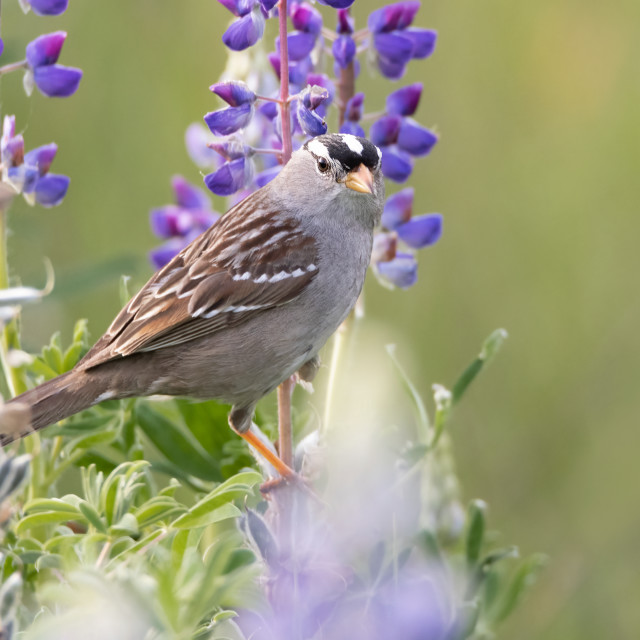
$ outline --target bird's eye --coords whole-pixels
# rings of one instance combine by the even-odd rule
[[[324,173],[328,171],[329,169],[329,163],[325,158],[321,157],[317,160],[317,165],[320,172]]]

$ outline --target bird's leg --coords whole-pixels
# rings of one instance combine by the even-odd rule
[[[298,382],[304,389],[310,393],[313,393],[313,387],[312,382],[315,378],[320,368],[321,364],[320,357],[316,355],[304,363],[296,373],[296,377]]]
[[[229,423],[232,429],[239,435],[261,455],[266,460],[271,464],[284,479],[293,479],[298,476],[293,469],[279,458],[251,429],[251,421],[253,414],[253,407],[233,407],[229,415]]]

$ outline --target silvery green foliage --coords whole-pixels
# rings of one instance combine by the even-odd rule
[[[416,418],[406,426],[404,445],[390,452],[388,467],[379,467],[370,475],[396,478],[387,495],[365,493],[370,504],[343,520],[332,519],[327,480],[322,480],[323,442],[314,433],[299,450],[300,463],[315,470],[317,501],[304,492],[297,499],[295,531],[300,541],[292,548],[283,543],[258,488],[262,480],[246,450],[226,426],[226,409],[212,402],[167,401],[112,401],[38,434],[39,448],[28,483],[2,508],[5,514],[0,577],[4,586],[0,604],[12,614],[4,620],[4,634],[23,630],[27,639],[91,637],[234,639],[288,638],[310,640],[322,637],[376,638],[392,624],[409,638],[488,638],[517,605],[545,560],[537,554],[519,561],[516,547],[494,547],[495,535],[488,530],[486,504],[475,499],[465,511],[456,474],[449,428],[461,396],[437,386],[434,412],[430,412],[418,386],[406,376],[393,350],[394,365]],[[58,335],[27,368],[29,375],[46,378],[73,366],[87,348],[86,323],[78,323],[72,342],[65,349]],[[27,457],[18,456],[10,471],[0,464],[0,486],[15,487],[27,467]],[[274,433],[274,416],[264,413],[257,418],[267,432]],[[467,370],[452,389],[468,388],[474,376]],[[485,364],[495,340],[491,338],[479,357]],[[386,528],[369,516],[381,512],[389,520]],[[309,416],[297,414],[297,422],[305,424]],[[359,490],[369,491],[366,478]],[[350,620],[362,621],[355,631]],[[355,490],[344,485],[342,493]]]

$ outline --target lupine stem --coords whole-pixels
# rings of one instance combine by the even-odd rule
[[[0,76],[11,72],[19,70],[28,68],[28,64],[26,60],[22,60],[17,62],[8,64],[0,67]]]
[[[279,0],[278,6],[279,14],[280,70],[280,98],[279,102],[282,128],[282,140],[281,163],[286,164],[292,155],[292,136],[290,122],[289,84],[288,45],[287,40],[287,0]],[[293,451],[292,444],[291,403],[291,394],[294,387],[290,379],[281,384],[278,391],[279,418],[278,416],[279,430],[280,457],[287,465],[292,466]]]
[[[8,272],[6,233],[6,211],[0,207],[0,289],[8,288],[9,285]],[[8,339],[7,328],[3,327],[1,331],[0,340],[0,360],[3,373],[9,394],[13,397],[16,393],[13,377],[13,372],[7,358],[8,350]]]
[[[289,161],[292,153],[292,138],[290,118],[289,87],[289,69],[287,31],[287,19],[288,15],[287,4],[287,0],[279,0],[278,6],[279,12],[280,72],[280,110],[282,130],[282,163],[285,164]]]
[[[282,99],[278,98],[268,97],[268,96],[257,95],[256,98],[258,100],[270,102],[274,102],[280,104]]]
[[[355,69],[353,61],[346,67],[341,69],[337,84],[338,90],[338,98],[337,103],[339,111],[339,129],[344,124],[347,104],[350,99],[355,95]]]
[[[279,102],[282,130],[282,140],[281,163],[285,164],[290,160],[292,153],[292,135],[290,118],[289,69],[287,34],[288,20],[287,0],[279,0],[278,6],[279,16],[280,68],[280,97]],[[278,412],[279,454],[282,461],[289,466],[293,468],[293,439],[291,413],[291,397],[295,383],[294,378],[288,378],[278,388]],[[289,552],[293,544],[293,507],[294,503],[293,486],[282,486],[276,497],[278,512],[278,528],[281,549]]]

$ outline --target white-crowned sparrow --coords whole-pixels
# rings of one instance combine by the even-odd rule
[[[370,141],[350,135],[337,134],[315,137],[298,150],[274,180],[239,203],[158,272],[123,309],[106,332],[73,370],[13,399],[31,406],[33,429],[42,428],[107,399],[163,394],[218,399],[233,405],[228,419],[232,428],[265,454],[264,448],[249,429],[256,402],[298,370],[308,379],[315,373],[317,353],[349,313],[362,289],[372,250],[373,230],[380,220],[384,201],[384,184],[380,166],[381,152]],[[25,434],[0,434],[2,445]],[[281,473],[289,471],[275,460]]]

